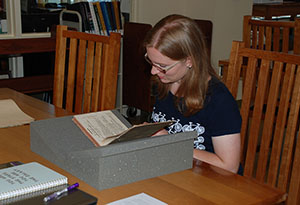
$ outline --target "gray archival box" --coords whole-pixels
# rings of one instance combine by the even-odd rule
[[[196,136],[196,132],[190,132],[139,139],[125,142],[114,143],[103,147],[96,147],[81,131],[72,120],[72,115],[64,117],[35,121],[30,124],[31,140],[31,150],[42,156],[95,188],[101,190],[130,183],[141,180],[191,168],[193,159],[193,140]],[[132,126],[116,111],[113,112],[129,127]]]

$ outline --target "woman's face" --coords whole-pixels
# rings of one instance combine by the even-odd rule
[[[180,83],[181,80],[186,74],[189,69],[188,68],[190,62],[188,60],[182,61],[175,61],[166,56],[162,54],[156,49],[152,47],[147,47],[147,53],[146,57],[148,58],[152,65],[151,74],[153,75],[157,75],[163,84],[164,83]],[[164,70],[164,68],[167,68],[167,71]]]

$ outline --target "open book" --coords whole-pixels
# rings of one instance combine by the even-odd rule
[[[129,122],[119,113],[115,110],[111,111],[110,110],[106,111],[103,111],[84,114],[74,115],[73,120],[77,125],[90,140],[97,146],[104,146],[113,142],[119,141],[125,141],[152,136],[154,133],[167,126],[169,126],[173,123],[172,121],[153,123],[149,123],[131,126]]]

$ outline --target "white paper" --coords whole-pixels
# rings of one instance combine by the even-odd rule
[[[127,204],[134,205],[165,205],[167,204],[159,200],[144,193],[139,193],[141,194],[134,195],[127,198],[122,199],[114,202],[108,203],[108,205],[129,205]]]
[[[0,100],[0,128],[16,126],[30,123],[30,122],[34,121],[34,118],[33,118],[22,111],[15,102],[11,99],[3,99],[5,100]]]

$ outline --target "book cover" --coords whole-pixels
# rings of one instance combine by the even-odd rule
[[[111,27],[109,18],[106,6],[106,2],[102,1],[101,0],[100,5],[103,16],[107,32],[108,36],[109,34],[112,29],[112,27]]]
[[[95,2],[95,3],[97,7],[99,17],[103,31],[104,35],[108,35],[107,30],[104,19],[100,4],[100,2]]]
[[[172,121],[153,123],[148,123],[130,126],[127,125],[131,123],[129,123],[121,114],[107,110],[106,111],[102,111],[83,114],[75,115],[73,117],[74,122],[82,131],[94,144],[96,146],[104,146],[109,144],[113,142],[119,142],[126,141],[148,137],[151,137],[154,133],[167,126],[169,126],[173,123]]]
[[[24,164],[3,169],[0,170],[0,200],[8,199],[13,197],[17,197],[17,196],[29,194],[61,185],[66,185],[68,182],[68,178],[36,162],[32,162]]]

